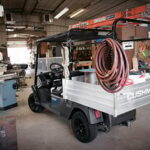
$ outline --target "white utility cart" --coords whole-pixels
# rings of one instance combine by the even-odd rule
[[[123,124],[124,125],[128,125],[128,123],[135,120],[136,116],[136,109],[142,106],[146,105],[150,103],[150,81],[146,80],[140,83],[137,83],[132,85],[126,86],[120,91],[116,93],[112,94],[105,91],[98,85],[96,80],[96,76],[94,72],[87,74],[87,72],[82,70],[73,70],[73,60],[72,53],[75,41],[83,41],[110,38],[117,39],[116,30],[116,25],[118,21],[150,24],[150,22],[139,20],[121,18],[116,20],[115,21],[111,30],[95,29],[72,29],[63,33],[52,36],[47,37],[37,40],[37,49],[35,73],[35,82],[32,87],[33,93],[29,97],[28,102],[29,106],[32,111],[37,113],[41,112],[46,109],[71,121],[71,126],[74,134],[77,139],[82,142],[89,142],[96,138],[98,128],[104,131],[109,131],[113,125]],[[48,70],[46,65],[45,67],[47,71],[38,71],[38,66],[41,62],[38,58],[42,42],[57,43],[61,43],[62,49],[63,65],[59,63],[55,62],[51,63]],[[150,40],[150,39],[134,39],[131,41],[146,40]]]

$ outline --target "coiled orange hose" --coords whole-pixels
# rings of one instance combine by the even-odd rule
[[[127,58],[125,53],[120,43],[117,41],[110,38],[107,39],[106,39],[101,43],[100,43],[98,48],[97,49],[95,65],[97,78],[99,82],[99,83],[103,88],[105,90],[110,93],[114,93],[120,91],[124,86],[127,80],[129,72],[129,67]]]

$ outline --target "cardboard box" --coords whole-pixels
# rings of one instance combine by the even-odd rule
[[[148,27],[139,26],[135,26],[135,25],[130,24],[119,28],[117,28],[117,35],[118,39],[122,40],[126,40],[138,38],[148,38]]]
[[[148,28],[146,27],[141,26],[137,26],[130,24],[128,25],[127,25],[117,29],[117,35],[118,39],[122,40],[126,40],[138,38],[148,38]],[[137,49],[137,45],[135,43],[137,42],[134,42],[134,46],[135,45],[133,49],[125,50],[125,52],[127,56],[129,64],[130,71],[132,68],[133,70],[133,63],[132,59]]]
[[[121,40],[126,40],[133,39],[135,36],[135,29],[134,25],[129,24],[129,25],[124,26],[119,28],[117,28],[117,38]]]
[[[135,26],[135,37],[138,38],[148,38],[148,27],[139,26]]]

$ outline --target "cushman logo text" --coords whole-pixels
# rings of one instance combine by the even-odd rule
[[[127,100],[130,100],[142,97],[146,95],[150,94],[150,88],[147,88],[143,90],[136,90],[138,91],[125,93],[122,95],[126,95],[127,96]]]

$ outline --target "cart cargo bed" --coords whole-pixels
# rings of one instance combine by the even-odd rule
[[[150,81],[146,81],[146,82],[136,84],[127,86],[123,88],[120,92],[113,94],[109,93],[105,91],[98,85],[76,81],[71,80],[63,79],[63,95],[64,99],[68,99],[69,100],[83,105],[88,107],[93,108],[112,115],[115,117],[119,115],[129,111],[145,105],[150,103]]]

